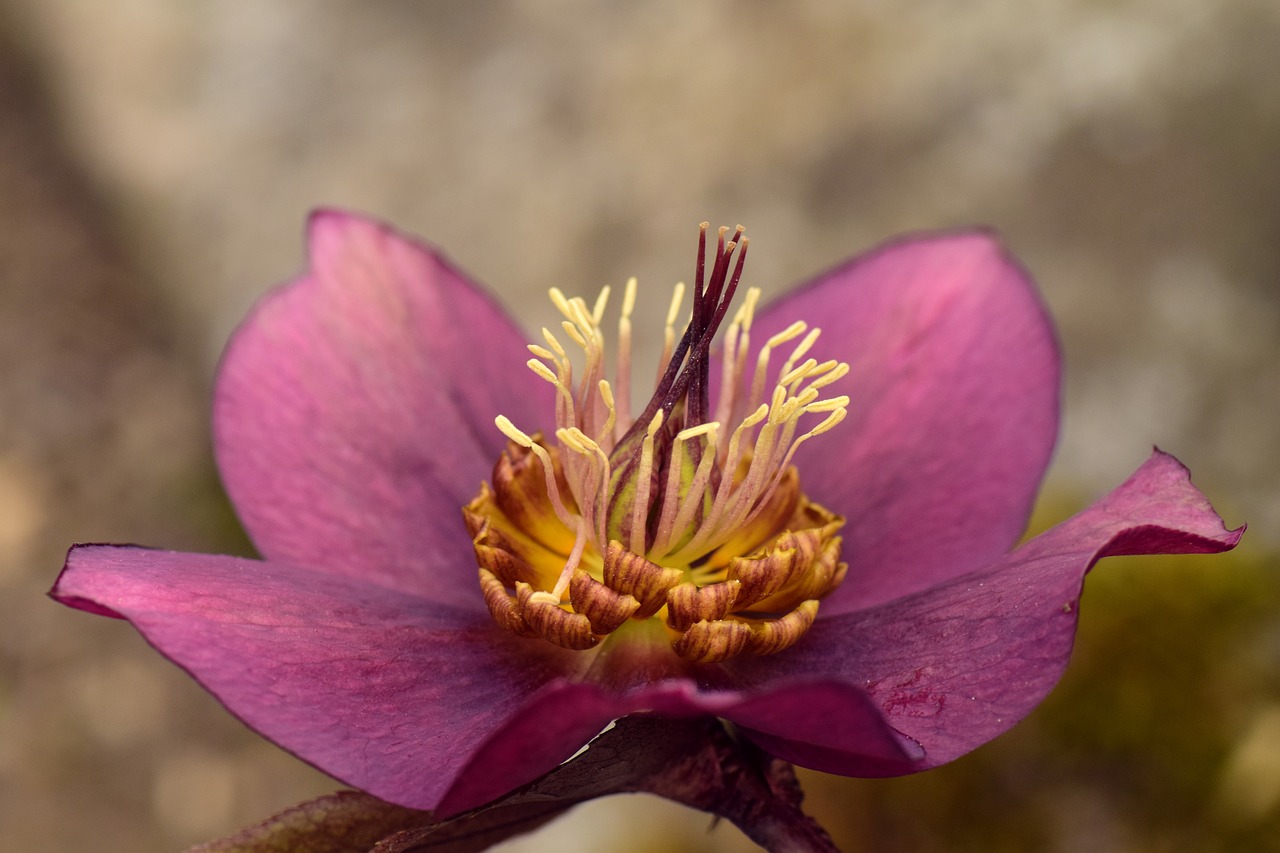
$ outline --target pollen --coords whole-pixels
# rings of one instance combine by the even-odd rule
[[[751,361],[751,325],[761,292],[749,287],[731,318],[728,313],[741,281],[748,243],[742,228],[721,228],[709,260],[706,223],[701,224],[692,303],[680,324],[687,286],[677,283],[670,303],[653,391],[641,412],[632,415],[632,317],[639,287],[633,277],[623,288],[610,369],[603,323],[612,292],[605,286],[592,303],[551,288],[549,297],[562,318],[557,329],[543,328],[540,343],[529,344],[528,369],[556,390],[552,437],[524,432],[503,415],[494,421],[509,442],[488,483],[462,511],[474,543],[483,597],[497,624],[514,633],[582,651],[622,637],[621,628],[633,621],[657,620],[665,627],[673,654],[692,663],[714,663],[742,654],[771,654],[795,644],[814,622],[821,600],[842,582],[848,566],[839,560],[842,519],[804,497],[793,458],[800,445],[835,428],[846,416],[849,398],[823,392],[850,371],[846,363],[807,357],[821,332],[800,321],[766,339]],[[720,363],[720,392],[713,411],[710,404],[710,367],[714,358]],[[727,318],[718,355],[711,346]]]

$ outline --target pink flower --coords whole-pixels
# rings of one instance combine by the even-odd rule
[[[51,595],[72,607],[125,619],[253,729],[342,781],[399,805],[453,813],[488,801],[556,767],[613,719],[638,711],[723,717],[772,754],[800,765],[843,775],[886,776],[920,771],[950,761],[1006,731],[1031,711],[1058,681],[1071,650],[1083,577],[1097,559],[1118,554],[1213,553],[1234,547],[1244,528],[1228,531],[1176,459],[1157,450],[1128,481],[1084,512],[1015,549],[1054,443],[1059,415],[1059,357],[1049,320],[1025,272],[983,231],[917,236],[885,244],[757,311],[751,337],[758,344],[801,318],[823,326],[812,353],[850,366],[826,391],[848,396],[846,422],[798,448],[794,458],[806,496],[843,517],[844,584],[827,591],[808,633],[784,651],[698,663],[620,643],[577,652],[497,627],[476,581],[477,555],[460,515],[508,444],[494,416],[531,430],[554,428],[555,387],[528,375],[525,335],[491,299],[432,250],[357,215],[322,211],[310,220],[310,271],[264,298],[234,336],[220,366],[214,409],[215,448],[226,486],[263,560],[98,545],[74,547]]]

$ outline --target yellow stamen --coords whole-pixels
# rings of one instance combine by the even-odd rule
[[[598,384],[600,398],[608,413],[605,422],[596,439],[597,444],[601,443],[612,442],[614,436],[613,431],[618,419],[619,406],[616,402],[612,389],[608,381],[601,379]]]
[[[665,371],[673,355],[676,341],[676,325],[686,286],[683,282],[678,282],[675,286],[665,322],[663,349],[657,367],[657,378],[661,377]]]
[[[709,480],[716,457],[716,435],[720,425],[714,421],[684,430],[676,436],[669,465],[668,480],[664,493],[660,519],[655,540],[650,552],[657,558],[667,555],[674,536],[687,527],[698,507],[705,499],[704,491]],[[705,437],[707,442],[697,467],[690,481],[684,489],[680,489],[680,478],[683,472],[684,444]]]
[[[557,581],[550,595],[552,601],[557,604],[562,602],[568,589],[574,573],[580,563],[587,541],[587,525],[584,519],[579,519],[577,526],[577,534],[573,548]]]
[[[613,423],[623,423],[629,425],[630,421],[632,325],[631,318],[635,304],[638,282],[635,277],[630,277],[626,284],[618,324],[618,346],[616,379],[618,390],[617,418]]]
[[[736,389],[741,380],[749,350],[751,325],[753,321],[755,308],[762,292],[757,288],[748,288],[743,305],[739,307],[726,333],[722,365],[722,389]],[[730,423],[740,417],[738,410],[745,404],[740,395],[733,393],[721,393],[714,419],[720,423]]]
[[[608,301],[611,291],[610,287],[607,285],[603,287],[598,295],[590,317],[592,325],[598,327],[601,323]]]
[[[770,337],[762,348],[757,358],[757,362],[753,379],[749,404],[749,408],[753,408],[761,403],[763,399],[764,386],[767,380],[768,366],[773,350],[803,333],[807,328],[807,324],[802,321],[795,321],[786,329]]]
[[[517,444],[535,453],[542,465],[546,483],[548,497],[559,520],[571,529],[574,525],[573,518],[563,504],[555,478],[553,465],[549,453],[529,436],[521,431],[505,416],[500,415],[495,418],[495,424],[502,433]]]
[[[646,525],[649,508],[649,498],[651,487],[651,477],[654,461],[654,439],[663,422],[663,414],[660,410],[650,423],[642,445],[639,467],[636,477],[636,495],[633,502],[630,537],[630,547],[633,553],[641,554],[646,552]]]
[[[793,644],[813,621],[818,603],[844,576],[836,533],[844,521],[805,499],[792,461],[802,444],[831,430],[846,417],[849,396],[823,392],[850,372],[848,364],[809,356],[822,332],[798,320],[766,340],[749,371],[752,323],[761,292],[751,287],[724,332],[719,397],[707,399],[709,347],[738,283],[748,241],[738,230],[719,229],[714,256],[699,260],[695,303],[678,335],[685,285],[675,286],[665,319],[657,386],[638,425],[631,411],[632,321],[639,284],[627,280],[619,308],[614,376],[608,375],[603,323],[612,290],[603,287],[592,303],[551,288],[548,295],[562,318],[559,331],[542,328],[542,344],[529,344],[528,370],[555,388],[554,449],[498,416],[496,426],[513,444],[504,459],[522,459],[518,478],[510,461],[495,471],[493,491],[484,486],[464,513],[476,550],[484,598],[497,623],[522,636],[538,636],[569,649],[590,649],[630,621],[657,618],[678,656],[711,664],[740,653],[772,653]],[[570,356],[558,335],[563,334],[580,352]],[[789,351],[779,367],[772,356],[787,344]],[[531,467],[530,452],[542,467],[541,480]]]

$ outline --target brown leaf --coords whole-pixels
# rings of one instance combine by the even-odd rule
[[[360,792],[342,791],[302,803],[229,837],[192,848],[187,853],[368,853],[384,838],[397,832],[431,823],[432,813],[399,807]]]

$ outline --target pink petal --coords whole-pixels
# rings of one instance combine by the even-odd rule
[[[1228,531],[1177,459],[1157,451],[1126,483],[1082,513],[1029,542],[991,566],[908,598],[819,622],[796,648],[773,657],[749,660],[733,669],[741,679],[767,683],[773,679],[831,679],[864,689],[896,730],[922,745],[924,761],[873,765],[834,738],[801,729],[776,729],[757,741],[775,755],[811,768],[850,775],[896,775],[946,763],[1000,735],[1026,716],[1059,680],[1072,648],[1084,575],[1101,557],[1138,554],[1213,553],[1233,548],[1245,528]]]
[[[70,606],[125,617],[161,652],[183,668],[249,726],[296,755],[346,783],[411,809],[434,807],[473,752],[573,658],[547,644],[521,641],[496,629],[488,615],[450,609],[375,585],[281,565],[229,557],[186,554],[113,546],[75,547],[51,595]]]
[[[344,213],[320,212],[309,225],[310,270],[264,298],[234,335],[219,370],[214,407],[215,449],[226,486],[251,537],[265,558],[368,579],[445,602],[480,608],[471,561],[458,559],[470,548],[459,510],[489,475],[505,440],[492,421],[500,413],[532,428],[544,422],[552,410],[550,386],[527,375],[523,335],[495,303],[433,251],[376,222]]]
[[[618,699],[589,684],[560,682],[550,685],[490,736],[470,758],[436,808],[437,816],[448,817],[491,801],[520,786],[531,782],[569,758],[613,720],[627,713]]]
[[[676,717],[715,715],[762,732],[783,728],[794,736],[797,731],[825,732],[844,748],[857,749],[870,766],[902,766],[922,754],[914,745],[894,732],[862,691],[840,684],[779,685],[762,693],[701,687],[686,679],[670,679],[619,695],[593,684],[562,682],[551,684],[499,729],[474,755],[438,807],[437,814],[444,817],[483,804],[546,773],[571,756],[612,720],[637,712],[654,712]],[[837,732],[829,723],[834,719],[841,720]]]
[[[844,554],[851,567],[847,582],[824,603],[824,615],[846,612],[924,589],[991,561],[1014,543],[1021,534],[1056,437],[1059,411],[1059,357],[1051,324],[1026,272],[988,234],[978,232],[912,238],[887,244],[823,276],[762,310],[751,336],[755,346],[799,318],[823,330],[811,357],[848,361],[852,372],[829,390],[850,395],[849,417],[831,432],[804,445],[795,458],[808,496],[846,517]]]
[[[161,652],[182,667],[248,725],[291,752],[346,783],[405,807],[437,810],[441,817],[483,804],[554,769],[614,719],[642,710],[678,716],[716,715],[769,732],[796,716],[820,723],[810,712],[816,704],[843,720],[837,743],[889,763],[910,761],[910,747],[892,731],[862,693],[842,685],[780,686],[760,693],[701,687],[686,679],[669,679],[621,692],[563,677],[582,659],[541,642],[516,640],[493,627],[490,618],[435,605],[380,586],[280,565],[230,557],[176,553],[119,546],[81,546],[73,549],[52,594],[60,602],[92,612],[126,618]]]

